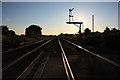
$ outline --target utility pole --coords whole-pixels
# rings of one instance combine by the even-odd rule
[[[94,15],[92,15],[92,30],[94,33]]]
[[[120,12],[120,0],[118,3],[118,28],[120,31],[120,14],[119,16]]]

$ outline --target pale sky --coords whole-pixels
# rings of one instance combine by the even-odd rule
[[[43,29],[42,32],[45,35],[57,35],[61,33],[65,33],[74,34],[78,32],[78,27],[71,25],[66,24],[66,23],[68,20],[68,9],[72,8],[76,8],[73,10],[74,20],[75,21],[82,21],[84,24],[84,26],[82,26],[82,32],[83,30],[83,29],[87,28],[91,29],[91,16],[94,15],[95,15],[95,31],[103,31],[105,28],[107,26],[111,28],[116,27],[114,28],[118,28],[118,2],[3,2],[2,5],[2,22],[4,25],[8,25],[10,29],[14,30],[16,33],[17,34],[24,34],[25,32],[25,28],[31,25],[31,24],[35,24],[40,26]]]

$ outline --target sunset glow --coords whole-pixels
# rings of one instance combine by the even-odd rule
[[[3,18],[2,16],[3,25],[8,25],[10,29],[14,30],[16,33],[17,34],[24,34],[25,32],[25,28],[32,24],[36,24],[42,27],[43,30],[42,31],[44,35],[57,35],[61,33],[63,33],[74,34],[78,32],[78,27],[71,25],[66,24],[66,23],[68,20],[68,9],[74,7],[75,9],[73,12],[74,17],[74,21],[82,21],[84,24],[82,28],[82,32],[83,32],[85,28],[89,28],[91,31],[91,16],[94,15],[95,15],[95,31],[99,31],[102,32],[105,28],[107,26],[111,28],[116,27],[114,28],[118,28],[118,2],[3,2],[2,6],[2,10]]]

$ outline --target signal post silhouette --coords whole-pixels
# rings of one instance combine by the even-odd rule
[[[74,9],[74,8],[70,9],[69,10],[69,22],[65,22],[68,24],[73,24],[77,26],[78,28],[79,26],[79,29],[78,33],[81,34],[81,24],[82,26],[83,22],[74,22],[73,19],[74,15],[73,17],[72,12]]]

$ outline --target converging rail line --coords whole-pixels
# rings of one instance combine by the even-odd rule
[[[62,39],[69,43],[85,51],[91,54],[104,60],[105,61],[109,62],[109,63],[114,65],[120,68],[120,65],[104,57],[98,54],[96,54],[82,47],[81,46],[71,42],[65,39]]]
[[[20,57],[16,60],[12,62],[2,69],[3,72],[5,70],[16,63],[28,55],[34,52],[39,49],[43,46],[50,42],[52,39],[50,39],[50,40],[43,44],[31,51]]]
[[[17,80],[36,79],[47,79],[52,78],[54,79],[61,78],[61,80],[80,80],[84,79],[88,80],[97,79],[110,79],[114,78],[119,80],[120,65],[116,64],[116,63],[105,58],[98,54],[96,54],[78,45],[60,37],[55,37],[57,38],[53,38],[46,40],[39,41],[35,43],[28,44],[28,45],[17,48],[16,48],[17,50],[8,51],[5,55],[10,52],[19,50],[24,50],[27,48],[25,47],[30,47],[33,45],[34,48],[29,49],[28,52],[26,52],[12,61],[3,66],[2,71],[3,79],[12,78],[16,79]],[[22,52],[18,53],[21,54]],[[11,56],[13,56],[12,53]]]
[[[57,37],[57,40],[59,44],[60,48],[62,52],[61,53],[62,60],[61,60],[63,63],[64,67],[67,77],[68,80],[75,80],[74,76],[69,63],[64,51],[62,47],[62,45],[59,39]],[[22,73],[18,76],[16,80],[21,80],[21,79],[25,80],[23,79],[27,78],[27,76],[31,74],[30,71],[31,73],[31,69],[32,71],[34,67],[35,69],[35,65],[37,62],[37,60],[40,56],[41,55],[43,54],[43,50],[31,63]],[[45,63],[41,71],[40,73],[39,71],[39,77],[41,80],[41,75],[43,75],[44,69],[46,67],[47,67],[46,63],[48,62],[45,62]],[[49,56],[48,55],[47,60],[49,59],[50,53]],[[57,64],[56,63],[56,65],[57,65]],[[28,79],[29,79],[29,78],[28,77]]]
[[[21,46],[11,49],[8,50],[6,51],[1,52],[3,53],[3,55],[8,52],[17,50],[23,48],[28,47],[26,46],[31,46],[31,45],[39,43],[43,41],[47,40],[49,39],[43,39],[45,40],[41,40],[36,42],[32,42],[28,44],[26,44],[22,46]]]
[[[40,45],[41,45],[45,42],[51,39],[44,39],[46,40],[41,40],[37,42],[33,43],[23,46],[18,47],[14,49],[6,51],[7,52],[2,53],[2,63],[5,63],[1,66],[4,67],[8,64],[15,60],[21,56],[32,50],[36,48]]]
[[[37,60],[44,52],[42,51],[30,64],[22,73],[18,76],[16,80],[19,80],[27,78],[27,77],[30,73],[32,69],[34,64]],[[30,69],[31,69],[31,70],[30,71]],[[26,74],[26,72],[27,72],[27,73]],[[23,76],[24,76],[24,77],[23,78]]]
[[[64,65],[68,79],[69,80],[75,80],[74,76],[69,63],[64,51],[61,43],[59,39],[58,40],[58,41],[62,51],[61,53],[63,60]]]
[[[67,42],[69,40],[62,39],[64,38],[59,38],[63,48],[64,48],[64,53],[65,51],[68,61],[69,59],[69,63],[71,66],[72,72],[74,73],[75,79],[80,80],[100,80],[104,79],[108,80],[112,79],[113,80],[113,79],[118,80],[120,79],[119,76],[120,72],[120,68],[118,66],[114,65],[113,64],[108,62],[109,61],[104,60],[101,58],[94,55],[85,50],[80,46],[78,47],[74,45],[77,45],[73,43],[73,45],[71,41]]]
[[[69,70],[70,68],[70,66],[69,67],[67,66],[66,65],[69,65],[68,61],[67,60],[67,58],[65,58],[66,56],[64,58],[65,53],[63,56],[63,53],[58,54],[54,53],[51,53],[50,51],[50,55],[49,53],[47,57],[46,55],[46,59],[44,63],[43,64],[37,64],[39,61],[40,58],[39,58],[42,54],[46,54],[47,55],[47,53],[45,53],[43,50],[30,64],[17,78],[17,80],[21,80],[22,78],[22,80],[27,79],[36,78],[43,79],[43,76],[47,76],[44,78],[49,79],[50,74],[52,78],[54,77],[55,77],[55,75],[56,74],[53,73],[59,73],[57,74],[56,75],[59,76],[55,78],[57,79],[57,78],[61,78],[65,80],[66,80],[66,78],[63,71],[61,74],[58,70],[57,66],[60,68],[58,69],[62,69],[60,71],[64,70],[64,68],[66,66],[65,71],[66,70]],[[56,50],[57,49],[61,47],[60,46],[59,44],[57,38],[52,41],[53,45],[50,46],[54,46],[54,43],[55,45],[58,43],[58,45],[55,47],[57,47]],[[70,79],[73,78],[73,80],[75,80],[73,75],[72,73],[72,77],[70,76],[69,75],[73,72],[71,70],[67,72],[69,77],[68,80],[72,80]],[[50,62],[52,61],[54,63],[60,63],[64,64],[64,66],[63,66],[59,64],[53,64]],[[51,64],[54,66],[51,67],[55,67],[53,69],[49,67]],[[35,68],[36,68],[35,64],[36,66],[36,63],[38,68],[37,67],[37,71]],[[51,73],[52,74],[54,74],[53,76],[53,77],[52,77]],[[36,73],[31,73],[31,72],[35,72]],[[56,44],[55,43],[56,41],[57,43]],[[64,62],[62,60],[63,58]],[[66,60],[67,62],[67,64],[66,64]],[[60,75],[62,77],[59,77]],[[48,69],[47,71],[45,70]],[[54,49],[53,47],[52,49]],[[39,66],[41,65],[41,67]],[[53,72],[51,72],[52,70]],[[58,47],[57,46],[58,46],[59,46],[59,47]],[[48,71],[49,70],[51,71]],[[30,76],[31,75],[33,76]]]
[[[13,73],[14,75],[12,76],[10,73],[12,73],[12,70],[17,70],[17,68],[18,68],[18,71],[20,67],[19,66],[21,66],[21,70],[23,70],[25,67],[28,66],[29,63],[37,56],[40,54],[38,52],[36,53],[36,51],[40,51],[40,48],[44,47],[47,44],[52,41],[53,39],[51,39],[45,42],[42,45],[39,46],[38,47],[26,53],[27,53],[19,57],[20,57],[6,65],[5,67],[2,68],[2,73],[3,73],[3,76],[4,78],[8,78],[11,77],[11,78],[15,75],[17,76],[18,74],[15,74]],[[27,64],[24,64],[24,62],[26,62],[27,59]],[[20,70],[19,72],[21,72]],[[28,60],[28,59],[30,59]],[[25,65],[23,66],[23,65]],[[7,76],[7,75],[9,75]],[[17,66],[18,66],[18,67]],[[17,71],[16,71],[17,72]]]

